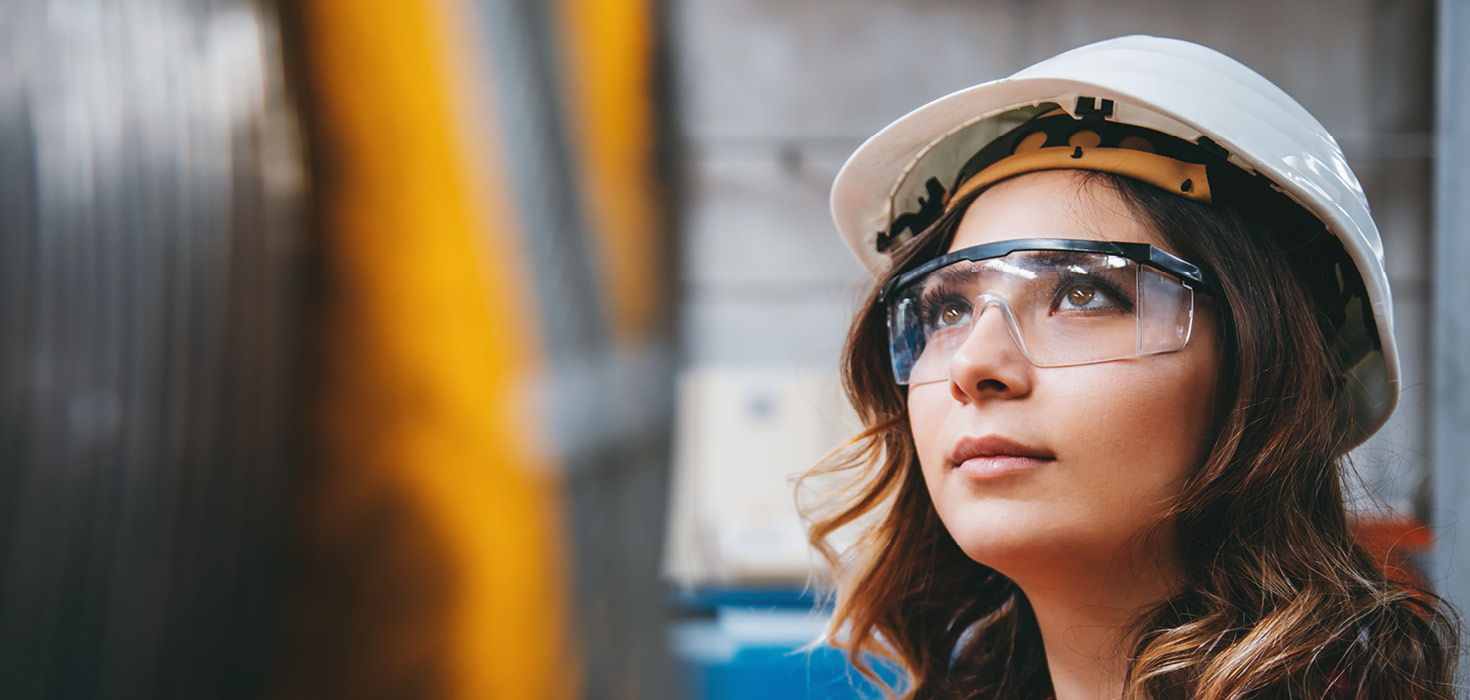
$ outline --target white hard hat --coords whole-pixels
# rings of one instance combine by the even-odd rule
[[[894,226],[896,217],[933,205],[933,178],[948,182],[979,149],[1028,119],[1058,107],[1074,117],[1090,116],[1147,128],[1202,145],[1249,173],[1260,175],[1323,223],[1341,242],[1361,278],[1378,336],[1350,358],[1349,380],[1359,430],[1349,441],[1356,445],[1383,425],[1398,401],[1399,367],[1393,332],[1392,306],[1381,241],[1361,187],[1335,140],[1315,118],[1277,86],[1240,63],[1212,49],[1181,40],[1146,36],[1125,36],[1078,47],[1001,79],[966,88],[930,102],[893,122],[860,145],[837,174],[831,194],[832,215],[845,241],[872,273],[881,275],[888,263],[883,249],[902,238]]]

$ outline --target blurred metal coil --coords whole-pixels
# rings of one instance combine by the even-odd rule
[[[0,691],[9,698],[219,698],[260,696],[277,615],[284,533],[280,527],[291,460],[291,396],[298,277],[304,239],[302,157],[280,65],[277,26],[269,6],[246,0],[21,0],[9,4],[1,24],[5,56],[0,65],[0,481]]]

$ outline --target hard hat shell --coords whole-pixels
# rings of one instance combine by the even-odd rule
[[[888,262],[878,243],[897,215],[916,207],[930,174],[951,179],[965,159],[1010,127],[1054,105],[1079,118],[1079,111],[1102,110],[1108,120],[1147,127],[1188,141],[1217,145],[1232,164],[1262,177],[1317,218],[1339,239],[1361,278],[1376,326],[1377,347],[1354,360],[1348,376],[1359,431],[1349,441],[1357,445],[1384,424],[1397,402],[1399,375],[1390,290],[1384,263],[1382,243],[1362,189],[1335,140],[1313,116],[1277,86],[1240,63],[1212,49],[1182,40],[1136,35],[1105,40],[1070,50],[1004,78],[962,89],[917,108],[874,134],[852,154],[835,178],[831,195],[832,215],[846,243],[873,274],[882,274]]]

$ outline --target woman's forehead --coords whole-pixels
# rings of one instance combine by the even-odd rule
[[[1084,172],[1075,170],[1050,170],[1023,174],[996,184],[977,197],[967,210],[949,247],[951,251],[991,242],[1021,238],[1067,238],[1149,243],[1165,248],[1164,241],[1105,180],[1083,177]]]

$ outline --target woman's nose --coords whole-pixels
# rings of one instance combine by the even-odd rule
[[[951,392],[955,399],[965,403],[993,398],[1018,398],[1030,393],[1034,368],[1026,358],[1004,310],[998,302],[988,301],[974,310],[977,315],[967,337],[955,350],[949,366]]]

